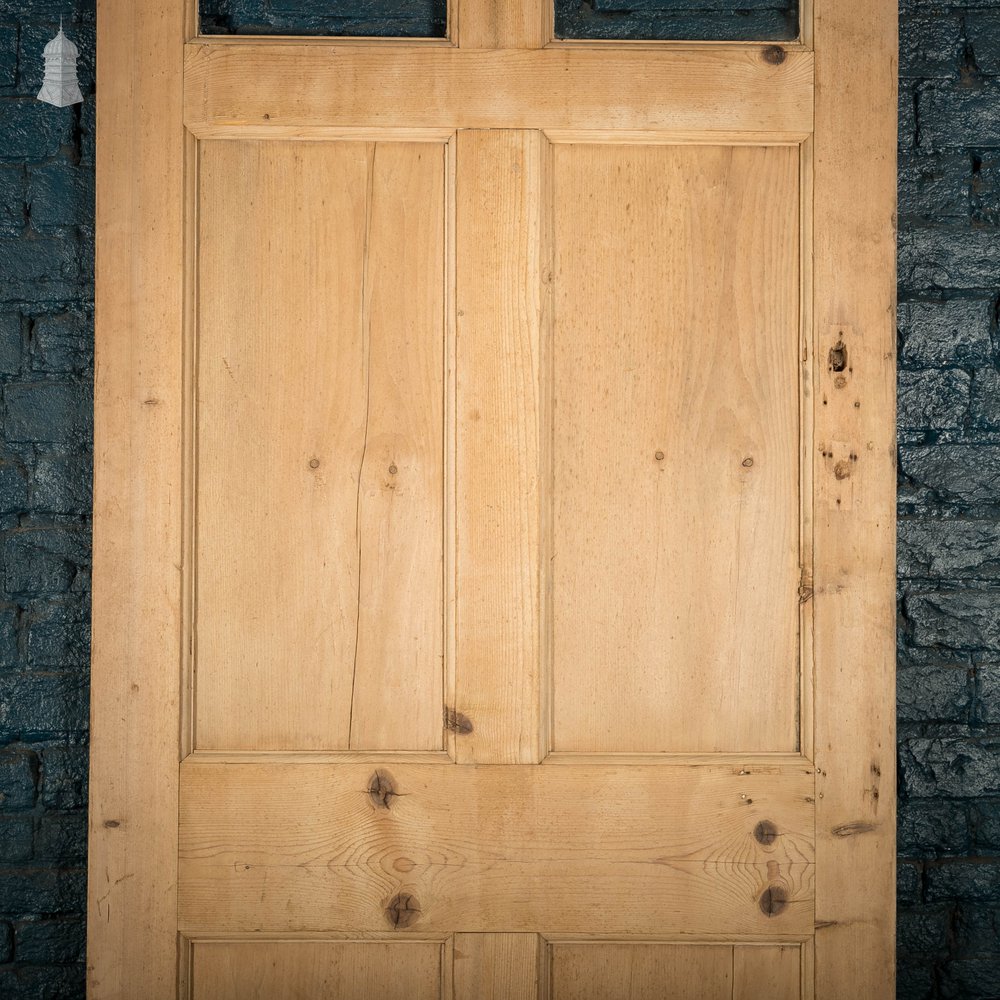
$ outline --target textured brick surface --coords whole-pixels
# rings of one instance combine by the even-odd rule
[[[903,1000],[1000,998],[1000,335],[1000,0],[954,5],[933,0],[901,0],[899,408],[899,955],[898,996]],[[88,661],[93,239],[93,0],[62,6],[51,0],[0,0],[0,501],[0,998],[82,998],[85,809],[87,800],[86,691]],[[788,38],[795,32],[794,10],[783,0],[556,0],[560,35]],[[358,0],[332,5],[313,0],[205,0],[205,31],[435,35],[444,30],[443,0]],[[61,14],[82,49],[82,81],[89,100],[81,107],[57,110],[32,100],[41,72],[40,49]]]
[[[76,1000],[84,995],[87,698],[89,647],[89,521],[92,436],[93,108],[94,0],[58,4],[49,0],[0,0],[0,473],[0,996],[5,1000]],[[88,104],[59,110],[34,100],[42,72],[41,49],[57,28],[62,14],[67,34],[81,46],[81,82]]]

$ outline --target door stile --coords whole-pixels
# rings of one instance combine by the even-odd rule
[[[883,998],[892,995],[894,978],[895,762],[894,718],[895,268],[896,4],[889,0],[815,0],[815,30],[817,78],[815,158],[815,353],[817,358],[815,540],[817,854],[815,971],[818,998]]]

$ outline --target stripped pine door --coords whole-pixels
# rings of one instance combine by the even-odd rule
[[[888,0],[818,0],[802,9],[803,36],[791,45],[556,43],[541,0],[459,0],[447,41],[199,37],[186,0],[101,0],[98,342],[89,996],[205,1000],[339,997],[570,1000],[889,998],[893,979],[893,391],[895,8]]]

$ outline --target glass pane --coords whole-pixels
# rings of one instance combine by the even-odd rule
[[[201,0],[200,11],[201,33],[212,34],[445,37],[446,31],[446,0]]]
[[[571,39],[669,40],[736,40],[789,41],[798,37],[798,0],[555,0],[555,32],[557,37]]]

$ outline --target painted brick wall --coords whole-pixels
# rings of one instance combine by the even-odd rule
[[[899,318],[900,373],[899,378],[899,752],[900,768],[899,997],[908,1000],[927,997],[978,1000],[1000,997],[1000,388],[998,331],[1000,266],[1000,1],[951,6],[919,0],[903,0],[901,27]]]
[[[93,118],[94,0],[0,0],[0,475],[0,996],[7,1000],[82,997],[85,879],[90,508],[93,260]],[[79,108],[56,109],[33,100],[41,81],[43,45],[55,32],[60,14],[83,52],[81,80],[88,102]]]
[[[901,0],[900,319],[900,998],[1000,998],[1000,268],[1000,0],[957,5]],[[91,429],[93,204],[93,0],[0,0],[0,871],[0,998],[82,998]],[[40,53],[61,12],[83,51],[82,82],[89,101],[81,108],[58,110],[33,101],[41,76]],[[784,0],[740,0],[738,16],[719,0],[690,0],[689,31],[732,38],[735,23],[780,38],[788,23]],[[395,0],[350,0],[336,8],[344,23],[386,33],[432,34],[441,17],[433,0],[421,8]],[[314,16],[323,0],[209,0],[216,31],[265,24],[261,16]],[[558,0],[564,21],[612,38],[632,33],[622,0]],[[684,6],[670,0],[634,0],[638,30],[646,32],[652,8]],[[404,11],[410,28],[385,16]]]

